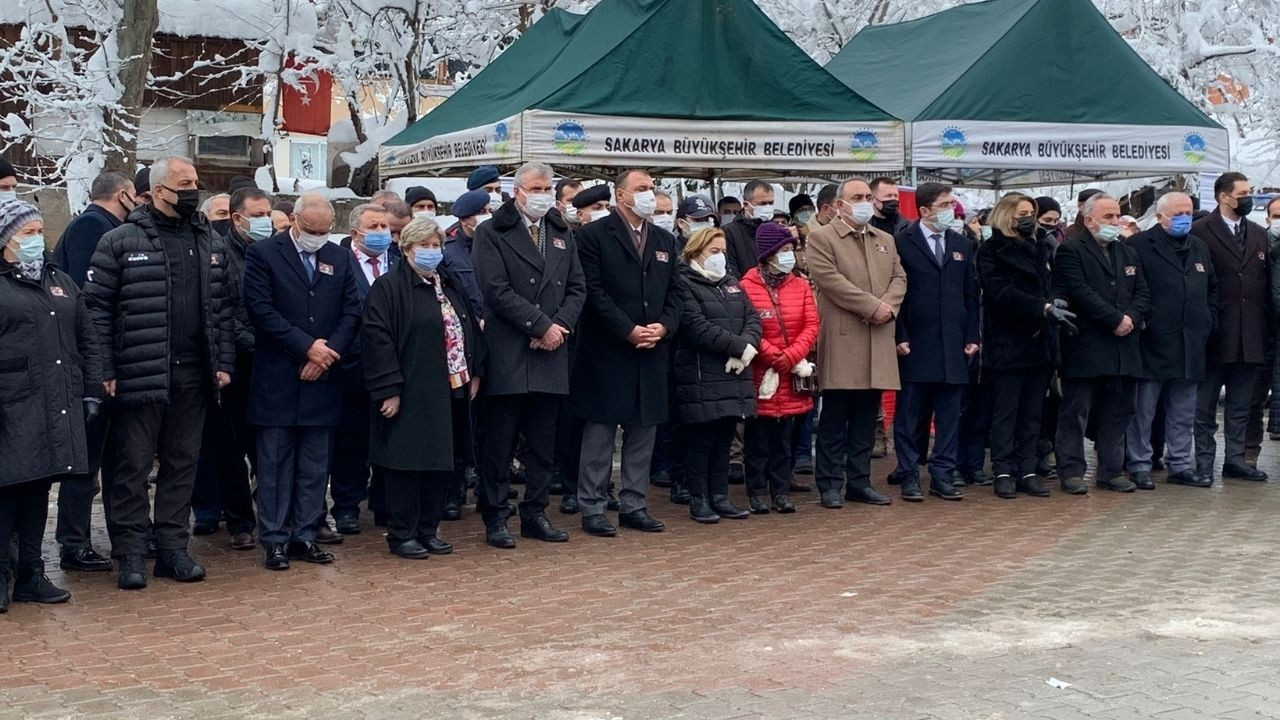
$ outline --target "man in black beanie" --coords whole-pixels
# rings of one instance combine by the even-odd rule
[[[14,168],[6,159],[0,156],[0,199],[12,199],[16,198],[16,189],[18,182]]]

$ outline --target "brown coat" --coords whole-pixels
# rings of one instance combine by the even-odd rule
[[[818,348],[819,386],[824,390],[845,390],[868,389],[896,390],[900,387],[894,321],[875,327],[866,323],[882,302],[888,304],[896,317],[906,292],[907,282],[892,236],[869,226],[862,232],[855,231],[842,219],[838,218],[831,223],[810,233],[806,253],[811,279],[815,287],[821,326]]]

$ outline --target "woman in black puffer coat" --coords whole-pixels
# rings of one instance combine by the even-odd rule
[[[675,358],[676,407],[687,447],[685,477],[691,497],[690,514],[697,522],[714,523],[722,517],[742,520],[750,516],[748,512],[732,505],[727,498],[730,447],[738,421],[755,415],[753,376],[750,366],[761,337],[761,321],[735,278],[727,273],[724,232],[713,227],[696,232],[682,251],[681,275],[684,288],[684,303]]]

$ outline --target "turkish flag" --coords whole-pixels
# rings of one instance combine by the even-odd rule
[[[281,127],[283,131],[316,135],[327,135],[331,125],[331,100],[333,79],[328,71],[314,71],[300,81],[301,88],[282,82],[281,94],[282,102]],[[305,66],[290,55],[285,67],[290,70],[305,70]]]

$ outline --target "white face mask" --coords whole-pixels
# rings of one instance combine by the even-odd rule
[[[304,250],[308,252],[314,253],[323,247],[328,243],[328,234],[312,234],[299,231],[297,237],[297,244]]]
[[[437,215],[436,211],[430,210],[423,210],[414,212],[414,218],[421,218],[434,219]]]
[[[607,209],[601,209],[590,212],[590,221],[593,222],[606,218],[611,214],[611,211]]]
[[[850,204],[846,202],[845,204],[850,206],[850,216],[854,224],[861,226],[867,224],[874,215],[874,207],[872,202],[862,202]]]
[[[781,273],[789,273],[795,268],[796,260],[795,255],[793,251],[781,251],[775,255],[773,266]]]
[[[495,211],[502,206],[503,200],[501,193],[495,191],[489,193],[490,202],[489,203],[489,207],[491,211]]]
[[[481,215],[475,215],[477,229],[481,224],[493,218],[491,214],[483,214]]]
[[[631,209],[640,217],[644,219],[649,219],[653,214],[656,209],[656,194],[651,190],[632,194],[632,199],[633,203]]]
[[[720,216],[722,225],[727,225],[733,222],[737,219],[737,215],[730,213],[725,213]]]
[[[658,227],[671,233],[674,230],[675,222],[674,214],[664,214],[655,216],[652,219],[653,224]]]
[[[707,257],[702,260],[701,265],[711,279],[718,280],[725,276],[727,268],[727,256],[723,253],[718,253]]]
[[[752,218],[767,221],[773,218],[775,210],[772,204],[763,204],[752,207]]]
[[[688,234],[691,235],[701,230],[715,227],[715,223],[709,220],[703,221],[694,221],[690,220],[688,224]]]
[[[555,204],[554,196],[550,193],[528,193],[523,207],[524,212],[531,217],[541,219]]]
[[[4,190],[0,192],[0,200],[14,200],[18,197],[16,191],[12,190]]]

